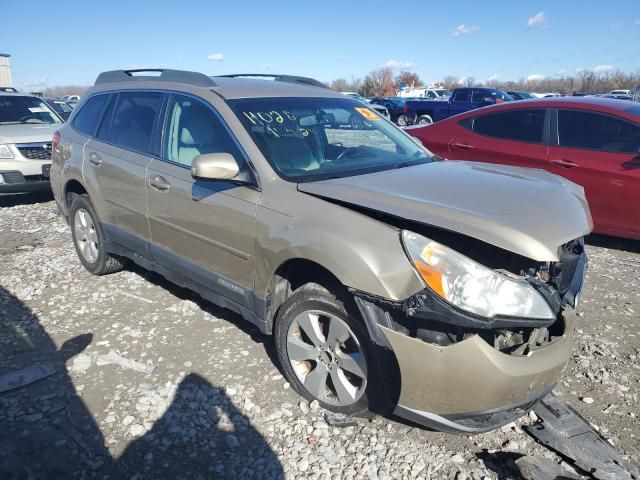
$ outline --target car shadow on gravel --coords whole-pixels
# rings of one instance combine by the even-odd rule
[[[192,291],[187,288],[181,287],[169,281],[159,274],[145,269],[135,264],[131,263],[127,267],[128,270],[139,275],[149,282],[167,291],[176,297],[182,300],[188,300],[194,302],[202,310],[217,318],[221,319],[232,324],[248,336],[254,342],[262,345],[271,362],[282,373],[274,343],[269,336],[265,335],[255,326],[234,311],[221,307],[205,299],[198,294]]]
[[[621,238],[597,234],[593,234],[586,237],[584,242],[588,245],[624,251],[631,253],[640,253],[640,240],[636,240]]]
[[[53,200],[53,195],[50,189],[35,192],[12,194],[0,194],[0,208],[6,208],[14,206],[36,204],[49,202]]]
[[[233,404],[223,390],[212,385],[204,378],[195,374],[187,375],[179,384],[167,408],[148,430],[130,442],[119,457],[113,457],[106,446],[104,434],[93,417],[101,417],[104,412],[91,412],[77,391],[64,363],[83,351],[92,341],[92,334],[84,334],[71,338],[58,347],[41,324],[38,315],[0,285],[0,478],[8,480],[53,480],[75,478],[159,479],[232,478],[284,478],[283,469],[276,455],[262,436]],[[118,442],[130,437],[130,426],[124,426],[120,418],[137,412],[118,412],[118,421],[109,427]],[[153,378],[145,375],[144,380],[148,387]],[[126,372],[129,383],[136,376]],[[8,374],[22,372],[9,378]],[[95,377],[85,382],[90,385]]]

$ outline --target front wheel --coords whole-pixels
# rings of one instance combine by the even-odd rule
[[[396,121],[398,126],[399,126],[403,127],[408,125],[409,123],[408,118],[407,116],[402,114],[398,116]]]
[[[368,394],[379,381],[379,375],[373,361],[371,342],[365,327],[360,320],[348,312],[343,303],[327,290],[319,285],[307,284],[295,291],[280,308],[276,319],[275,340],[279,361],[288,380],[299,394],[309,400],[317,400],[321,406],[329,410],[350,415],[365,413],[369,408]]]
[[[417,123],[420,125],[429,125],[433,123],[433,120],[431,116],[429,115],[422,115],[418,118]]]

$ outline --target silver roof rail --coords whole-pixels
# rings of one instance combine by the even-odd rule
[[[201,87],[216,87],[217,85],[212,78],[204,74],[197,72],[166,69],[134,69],[130,70],[117,70],[104,72],[98,75],[94,85],[100,85],[112,83],[116,83],[136,81],[157,81],[186,84]],[[147,76],[145,73],[151,73]]]
[[[226,75],[218,75],[215,77],[238,78],[271,78],[276,81],[301,84],[329,89],[327,85],[313,78],[282,74],[228,74]]]

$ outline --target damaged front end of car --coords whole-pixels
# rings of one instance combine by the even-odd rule
[[[520,417],[553,388],[569,358],[573,343],[574,309],[578,301],[587,265],[583,240],[579,238],[560,246],[556,261],[542,262],[533,260],[469,237],[442,230],[411,225],[411,230],[401,229],[401,237],[406,253],[426,288],[401,301],[391,301],[353,290],[353,294],[374,342],[380,349],[393,357],[398,373],[395,414],[410,420],[440,430],[458,433],[478,433],[499,427]]]

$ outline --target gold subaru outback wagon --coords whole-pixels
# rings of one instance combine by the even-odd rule
[[[332,411],[355,415],[369,410],[390,412],[420,424],[452,432],[471,433],[494,429],[522,415],[554,386],[569,358],[573,340],[573,309],[579,297],[586,265],[582,238],[593,225],[582,187],[542,171],[472,162],[448,162],[434,155],[361,101],[342,95],[309,78],[279,75],[270,78],[212,77],[193,72],[162,70],[158,71],[114,71],[102,73],[54,138],[51,182],[57,204],[69,222],[79,259],[96,276],[116,272],[130,260],[239,314],[274,339],[282,369],[298,393]]]

